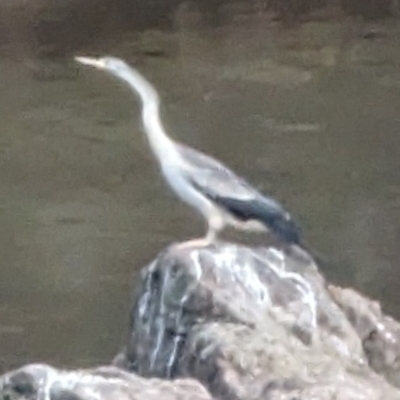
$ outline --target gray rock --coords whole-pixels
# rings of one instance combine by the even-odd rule
[[[115,360],[115,364],[145,376],[156,376],[162,378],[189,376],[197,379],[204,384],[215,397],[223,399],[356,399],[400,399],[400,391],[389,384],[385,379],[370,368],[359,333],[351,324],[347,315],[332,297],[316,267],[307,256],[296,251],[290,255],[272,248],[252,248],[227,244],[222,244],[214,247],[181,249],[172,245],[143,271],[131,317],[131,333],[126,348]]]
[[[82,371],[62,371],[43,364],[32,364],[4,375],[0,379],[0,400],[7,400],[93,400],[149,400],[153,399],[174,400],[212,400],[211,396],[207,392],[199,383],[191,379],[182,379],[171,381],[156,379],[146,379],[111,366],[101,367],[95,369]]]
[[[389,317],[383,314],[379,303],[371,300],[351,289],[343,289],[338,287],[330,286],[329,289],[336,302],[339,304],[354,327],[362,341],[363,347],[371,367],[377,372],[385,376],[387,380],[398,387],[400,387],[400,323]]]
[[[224,400],[291,400],[295,399],[344,400],[400,400],[399,357],[400,324],[382,313],[378,304],[351,290],[328,286],[309,256],[298,249],[253,248],[223,243],[205,248],[170,246],[143,270],[139,280],[131,315],[131,330],[127,345],[114,361],[115,366],[107,366],[89,370],[63,371],[41,364],[28,365],[0,377],[0,400],[150,400],[154,398],[198,400],[216,398]]]

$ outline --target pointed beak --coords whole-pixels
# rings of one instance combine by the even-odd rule
[[[106,67],[105,62],[101,59],[92,58],[90,57],[77,56],[73,58],[76,59],[74,60],[82,64],[92,66],[100,69],[104,69]]]

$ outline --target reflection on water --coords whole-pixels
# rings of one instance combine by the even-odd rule
[[[398,286],[400,275],[396,268],[399,260],[400,218],[400,100],[399,45],[395,27],[384,27],[389,33],[378,40],[355,39],[350,43],[342,43],[348,27],[331,23],[309,23],[288,32],[259,22],[242,23],[235,27],[131,37],[105,47],[104,52],[120,55],[135,63],[159,89],[164,100],[164,121],[172,135],[221,159],[264,191],[283,201],[301,223],[309,243],[325,256],[325,274],[338,283],[355,286],[382,300],[387,310],[400,317]],[[0,271],[0,319],[1,367],[8,368],[29,361],[48,361],[60,365],[92,365],[110,360],[123,341],[126,330],[131,285],[135,272],[149,261],[168,243],[204,233],[201,220],[171,195],[162,182],[142,133],[137,102],[125,87],[102,73],[65,64],[35,63],[26,59],[15,61],[3,59],[0,63],[0,112],[1,118],[0,149],[0,243],[2,267]],[[140,45],[165,49],[164,57],[135,57]]]

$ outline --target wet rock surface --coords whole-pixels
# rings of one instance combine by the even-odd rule
[[[168,399],[260,399],[400,399],[398,364],[400,324],[382,313],[378,304],[349,289],[342,289],[327,285],[311,258],[298,249],[254,248],[226,243],[204,247],[171,245],[143,270],[134,292],[129,339],[126,346],[114,360],[113,365],[86,370],[64,371],[42,364],[31,364],[0,377],[0,400],[35,399],[139,399],[163,398]]]
[[[228,399],[300,398],[337,399],[400,399],[400,392],[369,367],[359,332],[351,324],[346,312],[334,301],[314,263],[302,254],[288,255],[274,248],[260,248],[256,249],[228,244],[222,244],[216,247],[179,249],[171,246],[143,271],[137,297],[132,310],[131,336],[126,348],[115,360],[115,364],[145,376],[171,377],[190,376],[200,380],[216,398]]]
[[[337,303],[341,307],[356,330],[362,342],[365,353],[369,361],[370,366],[377,372],[385,376],[388,380],[398,387],[400,387],[400,324],[392,318],[383,314],[379,303],[368,298],[351,289],[346,289],[330,286],[329,290]]]
[[[158,379],[145,379],[111,366],[101,367],[95,369],[83,371],[62,371],[43,364],[32,364],[4,375],[0,381],[0,396],[1,400],[28,399],[42,399],[63,400],[94,399],[101,400],[105,399],[146,400],[150,399],[183,400],[187,399],[196,400],[208,400],[212,399],[205,389],[196,381],[189,379],[179,379],[172,382]]]

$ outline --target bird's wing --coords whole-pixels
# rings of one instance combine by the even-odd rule
[[[239,219],[244,221],[251,220],[257,220],[261,222],[283,240],[289,243],[299,243],[300,239],[300,231],[290,214],[279,203],[272,199],[263,195],[243,179],[239,177],[223,164],[212,158],[202,153],[182,145],[178,145],[178,149],[183,163],[183,168],[187,181],[205,196]]]
[[[241,202],[252,201],[261,201],[268,204],[272,209],[276,209],[277,212],[283,212],[285,211],[279,203],[268,197],[266,197],[242,178],[237,175],[224,164],[205,154],[183,145],[179,144],[178,147],[180,155],[184,161],[187,179],[194,185],[204,193],[213,198],[227,198]]]
[[[253,200],[261,194],[243,179],[238,176],[222,163],[205,154],[183,145],[179,145],[178,149],[184,163],[183,165],[187,179],[194,185],[200,189],[209,192],[210,195],[232,197],[238,200]]]

